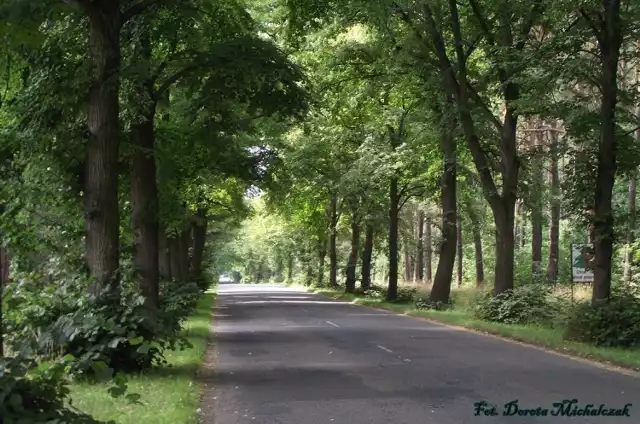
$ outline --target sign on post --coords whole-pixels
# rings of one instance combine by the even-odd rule
[[[578,282],[582,283],[594,281],[595,250],[592,244],[571,244],[572,258],[572,282]]]

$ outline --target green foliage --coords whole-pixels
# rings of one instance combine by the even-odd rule
[[[89,416],[67,406],[69,401],[69,393],[68,382],[65,378],[65,362],[61,361],[49,366],[40,366],[34,361],[19,355],[11,358],[0,358],[0,414],[3,424],[20,424],[24,423],[41,424],[49,423],[70,424],[101,424]],[[106,424],[116,424],[112,422]]]
[[[631,348],[640,346],[640,297],[638,297],[638,290],[633,290],[617,288],[609,302],[601,305],[594,305],[590,302],[585,301],[579,302],[572,308],[570,312],[565,335],[566,339],[589,343],[597,346]]]
[[[551,291],[549,285],[535,284],[526,284],[524,285],[518,285],[513,289],[501,294],[495,295],[489,291],[481,292],[475,301],[474,310],[475,317],[481,319],[494,322],[509,324],[546,324],[552,321],[554,314],[554,308],[551,298]]]

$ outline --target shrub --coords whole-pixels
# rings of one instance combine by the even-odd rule
[[[69,401],[69,392],[68,384],[64,377],[64,363],[57,363],[46,367],[38,364],[34,361],[22,356],[17,356],[12,358],[0,358],[0,416],[4,424],[32,423],[37,424],[51,423],[68,424],[99,424],[100,422],[81,412],[69,409],[65,406]],[[116,424],[112,422],[104,424]]]
[[[450,299],[449,302],[433,301],[428,298],[418,298],[415,302],[416,309],[423,310],[432,310],[441,311],[446,310],[453,309],[454,303],[453,299]]]
[[[608,347],[619,347],[626,348],[640,346],[640,300],[635,292],[623,292],[619,289],[614,291],[612,297],[608,303],[602,305],[594,306],[588,301],[579,302],[572,308],[568,321],[565,336],[568,340],[590,343],[597,346]]]
[[[481,292],[475,301],[474,310],[474,317],[488,321],[509,324],[547,324],[552,321],[554,314],[554,305],[551,299],[551,294],[550,287],[539,284],[526,284],[528,285],[517,286],[512,290],[507,291],[496,296],[491,292]]]
[[[70,367],[73,373],[95,375],[94,363],[104,361],[114,374],[119,371],[132,372],[164,363],[163,352],[167,349],[183,348],[188,346],[188,342],[180,336],[181,324],[195,307],[198,298],[204,290],[204,282],[189,283],[165,282],[161,285],[160,308],[156,313],[151,314],[144,305],[144,299],[136,293],[135,286],[129,281],[122,281],[122,294],[117,301],[104,301],[105,296],[94,297],[87,295],[89,283],[81,278],[70,277],[62,279],[55,284],[43,284],[41,280],[33,276],[7,289],[7,308],[5,327],[8,335],[7,342],[12,351],[20,351],[26,342],[40,355],[51,358],[68,354],[75,358]]]

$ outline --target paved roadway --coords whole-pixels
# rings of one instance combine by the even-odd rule
[[[492,337],[439,325],[418,319],[375,310],[276,285],[229,285],[219,285],[214,328],[214,349],[209,356],[202,407],[205,424],[367,424],[564,423],[640,423],[640,379],[635,375],[629,375]],[[591,403],[596,411],[602,403],[608,408],[623,408],[627,403],[629,416],[606,417],[602,416],[553,416],[553,403],[575,398],[581,407]],[[504,415],[505,404],[518,399],[519,409],[547,408],[547,416]],[[495,415],[475,415],[474,403],[484,401],[496,406]]]

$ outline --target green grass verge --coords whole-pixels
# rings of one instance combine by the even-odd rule
[[[545,348],[561,353],[633,370],[640,371],[640,349],[621,349],[596,347],[588,344],[566,341],[563,337],[563,330],[536,326],[511,325],[495,323],[474,319],[466,308],[456,309],[448,311],[417,310],[413,304],[396,304],[387,302],[381,299],[372,299],[345,293],[341,290],[334,290],[323,288],[314,288],[303,286],[297,286],[309,291],[337,299],[349,301],[359,305],[383,309],[412,316],[425,318],[447,324],[462,327]]]
[[[165,356],[171,367],[161,368],[134,376],[129,376],[129,392],[141,394],[142,405],[130,404],[123,398],[115,399],[106,392],[109,386],[105,384],[74,383],[71,388],[73,404],[75,407],[99,420],[113,420],[118,424],[194,424],[198,422],[196,412],[199,407],[201,388],[196,378],[196,372],[202,363],[210,331],[212,308],[215,298],[215,292],[209,291],[198,301],[197,308],[187,321],[183,330],[193,347],[183,351],[169,351]]]

